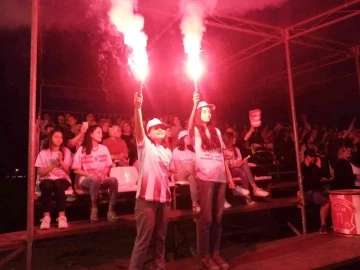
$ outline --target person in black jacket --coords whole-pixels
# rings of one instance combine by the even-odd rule
[[[335,177],[334,181],[332,185],[332,189],[338,189],[336,190],[347,189],[354,189],[355,187],[356,176],[353,171],[352,166],[352,164],[348,161],[351,157],[351,152],[350,148],[344,146],[339,149],[338,154],[338,159],[337,161],[334,169]]]
[[[310,149],[306,149],[304,153],[305,158],[302,164],[303,184],[305,195],[305,201],[310,202],[316,205],[320,205],[320,217],[321,221],[320,232],[322,234],[327,234],[327,227],[326,223],[329,212],[330,206],[329,198],[328,193],[323,187],[321,181],[322,177],[329,178],[330,174],[326,168],[322,164],[320,157],[317,156],[314,150]]]

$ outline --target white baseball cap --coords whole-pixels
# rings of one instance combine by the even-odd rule
[[[179,132],[181,133],[178,134],[178,140],[179,140],[183,137],[188,135],[188,131],[187,130],[183,130]]]
[[[150,128],[157,125],[162,125],[164,126],[164,130],[167,126],[167,125],[159,120],[158,118],[154,118],[150,120],[147,124],[146,128],[146,132],[149,132]]]
[[[205,101],[201,101],[201,103],[200,101],[197,107],[197,109],[204,107],[208,107],[212,110],[215,110],[216,108],[217,107],[213,104],[209,104]]]

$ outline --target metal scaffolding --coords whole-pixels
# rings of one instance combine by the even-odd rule
[[[295,24],[285,29],[232,16],[222,16],[210,17],[205,21],[206,25],[210,26],[259,36],[265,39],[235,54],[221,63],[230,67],[282,44],[285,44],[285,50],[287,70],[268,79],[267,83],[274,82],[288,78],[289,92],[293,128],[295,137],[295,141],[297,160],[298,181],[301,199],[303,202],[304,194],[302,183],[302,178],[299,155],[299,148],[297,131],[296,112],[293,78],[298,75],[313,70],[315,62],[311,62],[292,69],[291,62],[290,42],[301,45],[324,50],[333,53],[327,57],[318,67],[323,67],[344,61],[355,56],[359,90],[360,94],[360,50],[359,46],[351,48],[349,45],[334,41],[312,36],[309,34],[334,24],[348,19],[352,17],[360,15],[360,11],[353,7],[360,2],[360,0],[354,0]],[[38,26],[39,0],[32,0],[31,54],[30,71],[29,127],[28,168],[28,189],[27,214],[26,269],[30,270],[32,267],[32,248],[34,237],[34,200],[35,170],[34,165],[36,153],[36,125],[35,121],[36,115],[36,82],[37,78]],[[142,6],[139,11],[158,13],[174,18],[170,26],[163,29],[163,31],[155,38],[154,42],[167,32],[171,26],[177,22],[179,16],[172,13],[162,11]],[[0,266],[21,252],[25,247],[20,247],[4,259],[0,261]],[[306,234],[306,224],[305,207],[303,203],[301,206],[303,233]],[[245,91],[251,89],[248,86]]]

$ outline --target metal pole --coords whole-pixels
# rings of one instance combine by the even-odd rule
[[[291,61],[289,43],[289,28],[284,29],[285,43],[285,48],[287,67],[288,78],[289,90],[291,113],[293,128],[295,144],[296,159],[297,167],[297,174],[300,194],[301,206],[302,225],[303,229],[303,234],[307,234],[306,215],[304,202],[304,193],[302,175],[300,157],[299,152],[300,154],[299,144],[297,124],[296,113],[295,101],[294,94],[294,90],[292,74]]]
[[[356,65],[357,77],[358,81],[359,95],[360,93],[360,46],[356,46],[358,47],[355,47],[355,55]]]
[[[34,168],[36,149],[36,127],[35,123],[36,111],[36,90],[37,68],[38,25],[38,20],[39,0],[32,0],[32,12],[31,35],[31,47],[30,70],[30,79],[29,102],[29,127],[28,150],[28,170],[27,203],[27,237],[26,270],[32,270],[32,248],[34,236],[33,232],[34,230],[34,198],[35,176],[35,166]]]

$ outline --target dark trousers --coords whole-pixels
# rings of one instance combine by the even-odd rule
[[[222,226],[221,222],[223,213],[225,198],[226,184],[208,181],[204,181],[198,178],[199,202],[201,210],[199,216],[198,224],[199,236],[199,248],[200,256],[204,256],[219,250],[220,246],[222,230]]]
[[[39,187],[41,191],[41,198],[43,210],[43,212],[50,212],[51,208],[52,194],[53,192],[55,194],[55,198],[59,212],[61,212],[65,210],[65,201],[66,199],[65,192],[71,185],[71,184],[68,180],[64,179],[59,179],[55,180],[45,179],[46,180],[41,180]]]
[[[137,234],[134,247],[132,252],[129,270],[134,270],[143,269],[143,264],[146,258],[147,251],[151,241],[152,241],[152,250],[154,269],[158,270],[160,269],[164,269],[165,243],[166,233],[170,208],[170,203],[164,203],[142,200],[144,199],[136,199],[135,211]]]

